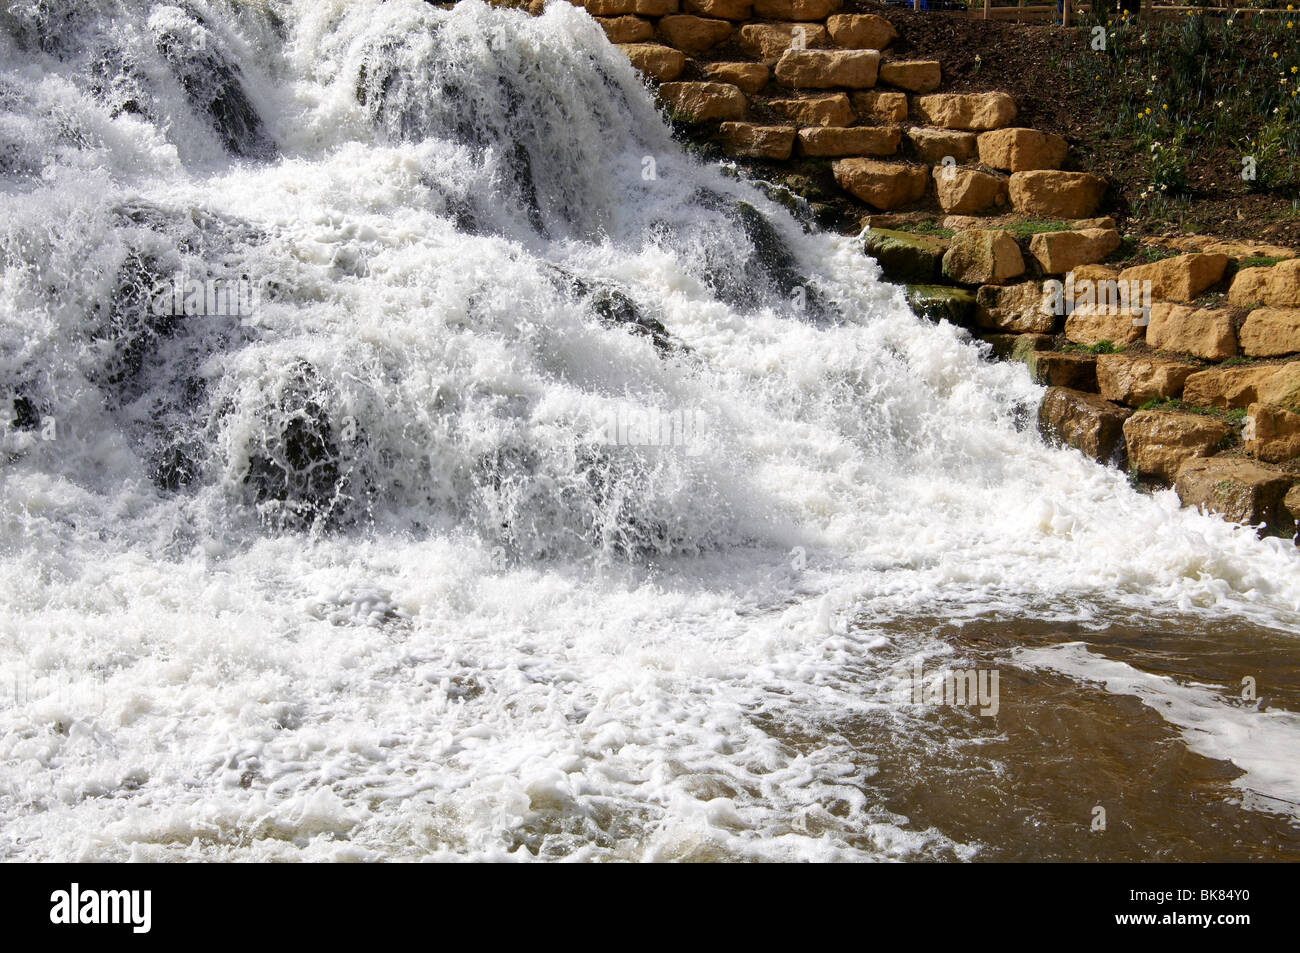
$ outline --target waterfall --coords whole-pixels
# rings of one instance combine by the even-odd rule
[[[1292,545],[1131,490],[1123,476],[1040,441],[1032,422],[1041,391],[1018,365],[989,363],[964,330],[919,319],[851,239],[812,230],[727,166],[703,162],[675,140],[636,72],[584,11],[559,1],[538,18],[471,0],[446,11],[415,0],[187,0],[175,3],[16,0],[0,16],[0,653],[5,670],[0,735],[0,855],[65,858],[260,857],[967,857],[976,848],[866,802],[870,764],[824,723],[843,712],[896,708],[900,732],[910,725],[903,674],[938,650],[934,637],[881,637],[877,620],[998,611],[1059,618],[1214,613],[1292,629],[1300,615],[1300,562]]]

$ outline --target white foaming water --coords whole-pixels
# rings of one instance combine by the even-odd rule
[[[536,19],[470,2],[444,12],[417,1],[138,4],[54,0],[0,12],[0,391],[15,407],[0,448],[0,656],[9,697],[0,714],[0,856],[59,859],[533,857],[660,859],[968,857],[974,849],[869,804],[860,787],[872,757],[820,726],[887,705],[906,723],[905,692],[867,698],[863,687],[937,650],[924,633],[891,645],[869,623],[917,612],[1208,613],[1293,628],[1300,612],[1300,563],[1292,546],[1131,491],[1121,475],[1042,444],[1028,424],[1040,393],[1018,366],[986,364],[961,330],[919,321],[850,240],[807,232],[754,188],[680,150],[630,66],[588,16],[563,2]],[[254,315],[155,314],[152,289],[179,276],[230,282],[247,275],[261,290]],[[610,444],[610,423],[657,415],[689,421],[689,447]]]

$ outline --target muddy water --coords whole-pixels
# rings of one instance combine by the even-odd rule
[[[982,717],[974,707],[929,706],[905,725],[891,712],[827,727],[848,739],[874,771],[867,783],[868,799],[907,819],[914,830],[936,829],[953,841],[976,847],[971,859],[990,861],[1300,861],[1300,834],[1295,803],[1236,764],[1234,758],[1256,767],[1260,755],[1276,759],[1277,775],[1294,768],[1294,714],[1300,701],[1300,671],[1291,634],[1236,624],[1228,627],[1197,620],[1078,624],[986,618],[960,624],[935,619],[879,629],[895,638],[920,627],[955,650],[943,663],[955,669],[971,667],[999,672],[998,711]],[[1255,679],[1257,699],[1241,699],[1245,678]],[[1051,668],[1055,658],[1070,675]]]

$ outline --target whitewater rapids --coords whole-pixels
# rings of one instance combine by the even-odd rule
[[[1300,619],[1300,560],[1293,545],[1131,490],[1123,475],[1041,442],[1032,423],[1040,392],[1020,365],[987,363],[963,330],[918,319],[852,240],[810,231],[757,188],[677,144],[638,76],[588,15],[561,1],[536,18],[470,1],[445,11],[414,0],[138,3],[18,0],[0,23],[0,859],[886,859],[978,857],[981,845],[887,810],[866,793],[873,751],[837,726],[868,714],[901,735],[927,723],[907,684],[917,659],[940,665],[953,650],[939,638],[895,624],[916,615],[1091,620],[1117,613],[1208,618],[1294,632]],[[255,283],[255,314],[155,314],[153,289],[180,276]],[[607,421],[688,418],[691,447],[610,443]],[[1259,723],[1253,749],[1298,751],[1295,719]],[[1295,797],[1300,763],[1260,771],[1260,794]],[[1214,698],[1183,700],[1178,724],[1214,720]],[[1100,680],[1156,690],[1108,667]],[[1068,666],[1090,678],[1086,652]]]

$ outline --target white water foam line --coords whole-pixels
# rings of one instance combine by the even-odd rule
[[[1300,714],[1278,709],[1259,710],[1258,703],[1235,699],[1216,686],[1179,682],[1170,677],[1144,672],[1123,662],[1108,659],[1088,649],[1083,643],[1070,643],[1044,648],[1017,648],[1011,653],[1014,663],[1027,669],[1053,671],[1084,683],[1098,683],[1109,693],[1134,697],[1178,730],[1189,750],[1212,759],[1230,762],[1245,772],[1230,783],[1236,788],[1260,796],[1250,800],[1253,807],[1292,815],[1300,821],[1300,781],[1294,768],[1300,761]]]

